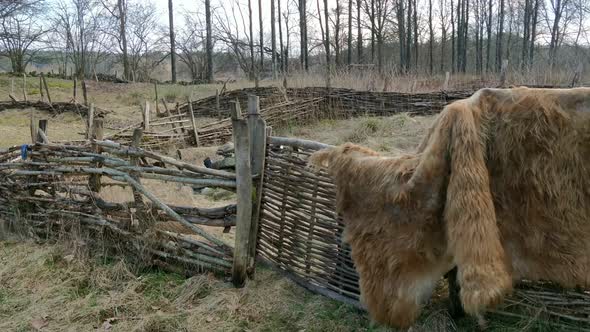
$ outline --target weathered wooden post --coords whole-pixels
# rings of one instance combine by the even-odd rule
[[[149,131],[150,127],[150,105],[148,101],[146,100],[144,104],[142,115],[143,115],[143,128],[145,131]]]
[[[103,120],[100,118],[93,120],[92,135],[92,140],[103,140]],[[101,176],[98,174],[91,174],[89,180],[89,187],[92,191],[96,192],[100,192],[101,186]],[[99,145],[93,144],[93,153],[101,153],[101,148]],[[93,167],[101,167],[101,163],[98,162],[93,163]]]
[[[264,175],[266,144],[266,122],[260,117],[260,111],[259,96],[248,95],[248,111],[247,118],[249,133],[249,138],[251,169],[251,174],[253,178],[254,204],[252,214],[252,223],[249,242],[249,257],[248,274],[253,278],[255,271],[255,262],[257,241],[259,220],[261,211],[262,197],[262,188]]]
[[[94,103],[91,103],[89,109],[88,108],[87,125],[86,139],[91,139],[92,137],[92,133],[94,118],[95,108]]]
[[[252,172],[250,154],[250,144],[247,120],[242,119],[239,103],[232,101],[230,107],[233,131],[233,137],[235,152],[236,164],[237,200],[236,229],[234,255],[232,274],[232,281],[235,287],[243,287],[247,276],[247,270],[249,263],[249,244],[252,225]]]
[[[131,146],[135,148],[139,148],[140,147],[143,134],[143,130],[141,128],[137,128],[133,130],[133,134]],[[138,207],[143,207],[144,203],[141,195],[139,191],[132,187],[133,197],[137,208]],[[140,162],[139,157],[131,157],[130,162],[135,166],[139,166]],[[137,172],[133,171],[129,174],[134,180],[140,183],[140,179]]]
[[[194,138],[195,144],[198,148],[199,144],[199,139],[197,127],[192,104],[192,100],[189,96],[188,101],[188,111],[193,131]]]
[[[11,78],[11,95],[15,96],[14,95],[14,78]]]

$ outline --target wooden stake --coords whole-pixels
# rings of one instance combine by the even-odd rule
[[[166,114],[168,117],[172,117],[172,115],[164,99],[162,97],[161,101],[163,105],[166,112]],[[175,123],[170,124],[172,125],[173,131],[174,133],[178,133],[177,127]],[[182,127],[182,124],[179,125]]]
[[[146,99],[143,109],[143,127],[144,131],[149,131],[150,127],[150,106],[148,101]]]
[[[87,89],[86,84],[84,79],[81,84],[82,86],[83,93],[84,105],[88,106]]]
[[[188,100],[189,110],[189,115],[192,126],[195,143],[195,144],[198,148],[199,144],[199,139],[196,122],[195,119],[192,105],[192,101],[190,97]]]
[[[266,148],[266,124],[260,115],[260,111],[259,96],[248,95],[248,116],[247,120],[249,133],[249,144],[251,168],[251,175],[257,179],[253,181],[253,187],[255,195],[255,201],[252,209],[251,228],[249,235],[248,265],[247,270],[251,278],[255,275],[255,262],[259,220],[261,211],[262,197],[262,188],[264,177],[265,156]]]
[[[241,118],[241,113],[239,103],[232,101],[230,107],[232,121],[236,161],[237,201],[236,228],[234,254],[232,273],[232,281],[235,287],[244,287],[247,274],[247,270],[249,263],[249,245],[252,222],[252,173],[250,155],[250,148],[249,135],[247,121]]]
[[[175,112],[177,116],[178,114],[180,119],[181,118],[180,115],[181,113],[179,107],[179,103],[177,102],[175,106]],[[181,132],[184,134],[186,131],[184,127],[185,126],[181,124],[180,127]]]
[[[28,101],[26,87],[26,74],[23,73],[23,97],[25,102]]]
[[[103,120],[99,118],[93,121],[92,134],[92,140],[103,140]],[[100,174],[91,174],[89,180],[89,189],[95,192],[100,192],[101,186],[101,178]],[[99,154],[101,153],[101,148],[98,144],[93,144],[93,152]],[[97,162],[92,166],[98,168],[102,167],[101,162]]]
[[[86,137],[87,139],[91,139],[92,137],[92,132],[94,124],[94,118],[95,108],[94,103],[91,103],[89,108],[87,122],[87,132]]]
[[[14,78],[11,78],[11,95],[14,95]]]

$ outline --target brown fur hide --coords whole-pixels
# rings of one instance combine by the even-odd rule
[[[353,260],[359,273],[362,297],[373,318],[379,322],[398,327],[409,327],[419,314],[421,304],[429,298],[436,283],[450,269],[457,265],[462,302],[467,313],[477,314],[501,301],[511,290],[513,282],[521,279],[553,281],[567,287],[590,287],[590,134],[590,89],[538,89],[516,88],[512,89],[482,89],[467,99],[452,103],[442,112],[415,154],[398,157],[383,157],[373,151],[350,143],[317,152],[310,157],[310,165],[327,169],[337,185],[337,209],[346,223],[345,240],[351,244]]]

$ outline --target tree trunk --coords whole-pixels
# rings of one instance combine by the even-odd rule
[[[263,35],[263,25],[262,4],[262,0],[258,0],[259,10],[259,25],[260,29],[259,33],[260,45],[260,66],[258,71],[258,75],[262,74],[264,70],[264,49],[263,42],[264,44]]]
[[[528,57],[527,55],[529,44],[529,34],[531,14],[532,5],[531,0],[525,0],[525,3],[523,17],[524,22],[523,23],[523,34],[521,52],[521,70],[525,70],[527,62],[526,62]]]
[[[412,57],[411,55],[412,33],[412,0],[408,0],[407,14],[407,18],[406,41],[406,49],[405,53],[406,65],[406,71],[410,70],[411,66],[411,61]]]
[[[173,0],[168,0],[169,18],[169,31],[170,41],[171,63],[171,79],[173,83],[176,83],[177,79],[176,74],[176,62],[175,43],[175,39],[173,19],[174,14],[173,11]]]
[[[340,67],[341,63],[341,55],[340,34],[340,21],[341,7],[339,2],[337,2],[336,5],[336,16],[334,34],[335,57],[335,66],[336,70]],[[325,23],[328,24],[328,22]]]
[[[496,70],[498,73],[501,69],[503,49],[502,41],[503,37],[504,21],[504,10],[505,2],[504,0],[500,0],[500,5],[498,17],[499,22],[498,25],[498,29],[496,39]]]
[[[128,53],[126,33],[126,21],[127,17],[126,6],[125,0],[118,0],[117,5],[119,14],[120,30],[119,30],[121,42],[121,48],[123,55],[123,74],[125,79],[128,80],[129,78],[129,68]]]
[[[300,24],[301,49],[300,54],[301,69],[307,71],[308,71],[308,60],[307,37],[307,23],[306,4],[306,0],[299,0],[299,4]],[[287,35],[290,32],[286,31]]]
[[[329,18],[328,0],[324,0],[324,5],[325,23],[326,21],[325,30],[325,38],[326,60],[326,84],[329,89],[331,86],[331,66],[330,45],[329,24],[328,25],[329,19]]]
[[[272,57],[271,55],[272,71],[273,79],[276,79],[276,48],[276,44],[275,13],[275,0],[271,0],[271,47]]]
[[[528,57],[529,68],[533,66],[534,53],[535,43],[537,31],[537,23],[539,7],[539,0],[535,0],[535,3],[532,15],[534,16],[532,18],[531,29],[530,44],[528,54],[529,59]]]
[[[348,26],[347,47],[347,64],[350,66],[352,63],[352,0],[349,0],[348,5]]]
[[[432,74],[433,72],[433,65],[434,67],[433,58],[433,50],[434,34],[433,27],[432,6],[432,0],[429,0],[429,52],[429,73]]]
[[[455,32],[455,26],[454,7],[453,0],[451,0],[450,6],[451,20],[451,70],[454,74],[455,70],[456,62],[456,54],[455,49],[456,45]]]
[[[362,37],[361,20],[361,4],[362,0],[357,0],[357,63],[362,63],[363,53],[363,41]]]
[[[254,36],[253,35],[252,4],[251,5],[252,0],[248,0],[249,23],[249,37],[250,59],[250,72],[249,74],[250,80],[254,80],[258,82],[255,78],[255,68],[254,47],[253,40]]]
[[[418,31],[417,10],[417,1],[413,0],[413,18],[414,36],[413,34],[414,40],[414,54],[415,68],[417,71],[418,67],[419,60],[418,35]]]
[[[487,27],[486,25],[487,30],[487,34],[486,61],[486,72],[489,72],[491,67],[490,58],[491,53],[492,23],[492,18],[493,0],[488,0],[488,10]]]
[[[210,4],[210,0],[205,0],[206,24],[206,52],[207,70],[206,77],[208,82],[211,83],[213,82],[213,54],[212,35],[211,12]]]
[[[278,16],[279,36],[279,46],[280,56],[279,58],[280,64],[279,66],[281,73],[285,74],[285,69],[284,62],[285,64],[284,57],[284,51],[283,36],[282,32],[281,11],[281,0],[277,0],[278,10]]]

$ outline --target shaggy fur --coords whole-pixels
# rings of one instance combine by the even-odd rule
[[[362,296],[374,320],[397,327],[409,327],[419,314],[421,305],[430,295],[437,281],[450,269],[457,265],[462,302],[467,313],[476,314],[499,303],[511,290],[513,281],[521,279],[553,281],[567,287],[590,287],[590,134],[590,89],[516,89],[482,89],[468,99],[452,103],[442,112],[415,154],[393,158],[381,157],[378,153],[350,143],[317,152],[310,157],[310,165],[327,169],[337,185],[337,210],[343,217],[346,224],[345,240],[351,244],[353,258],[360,276]]]

